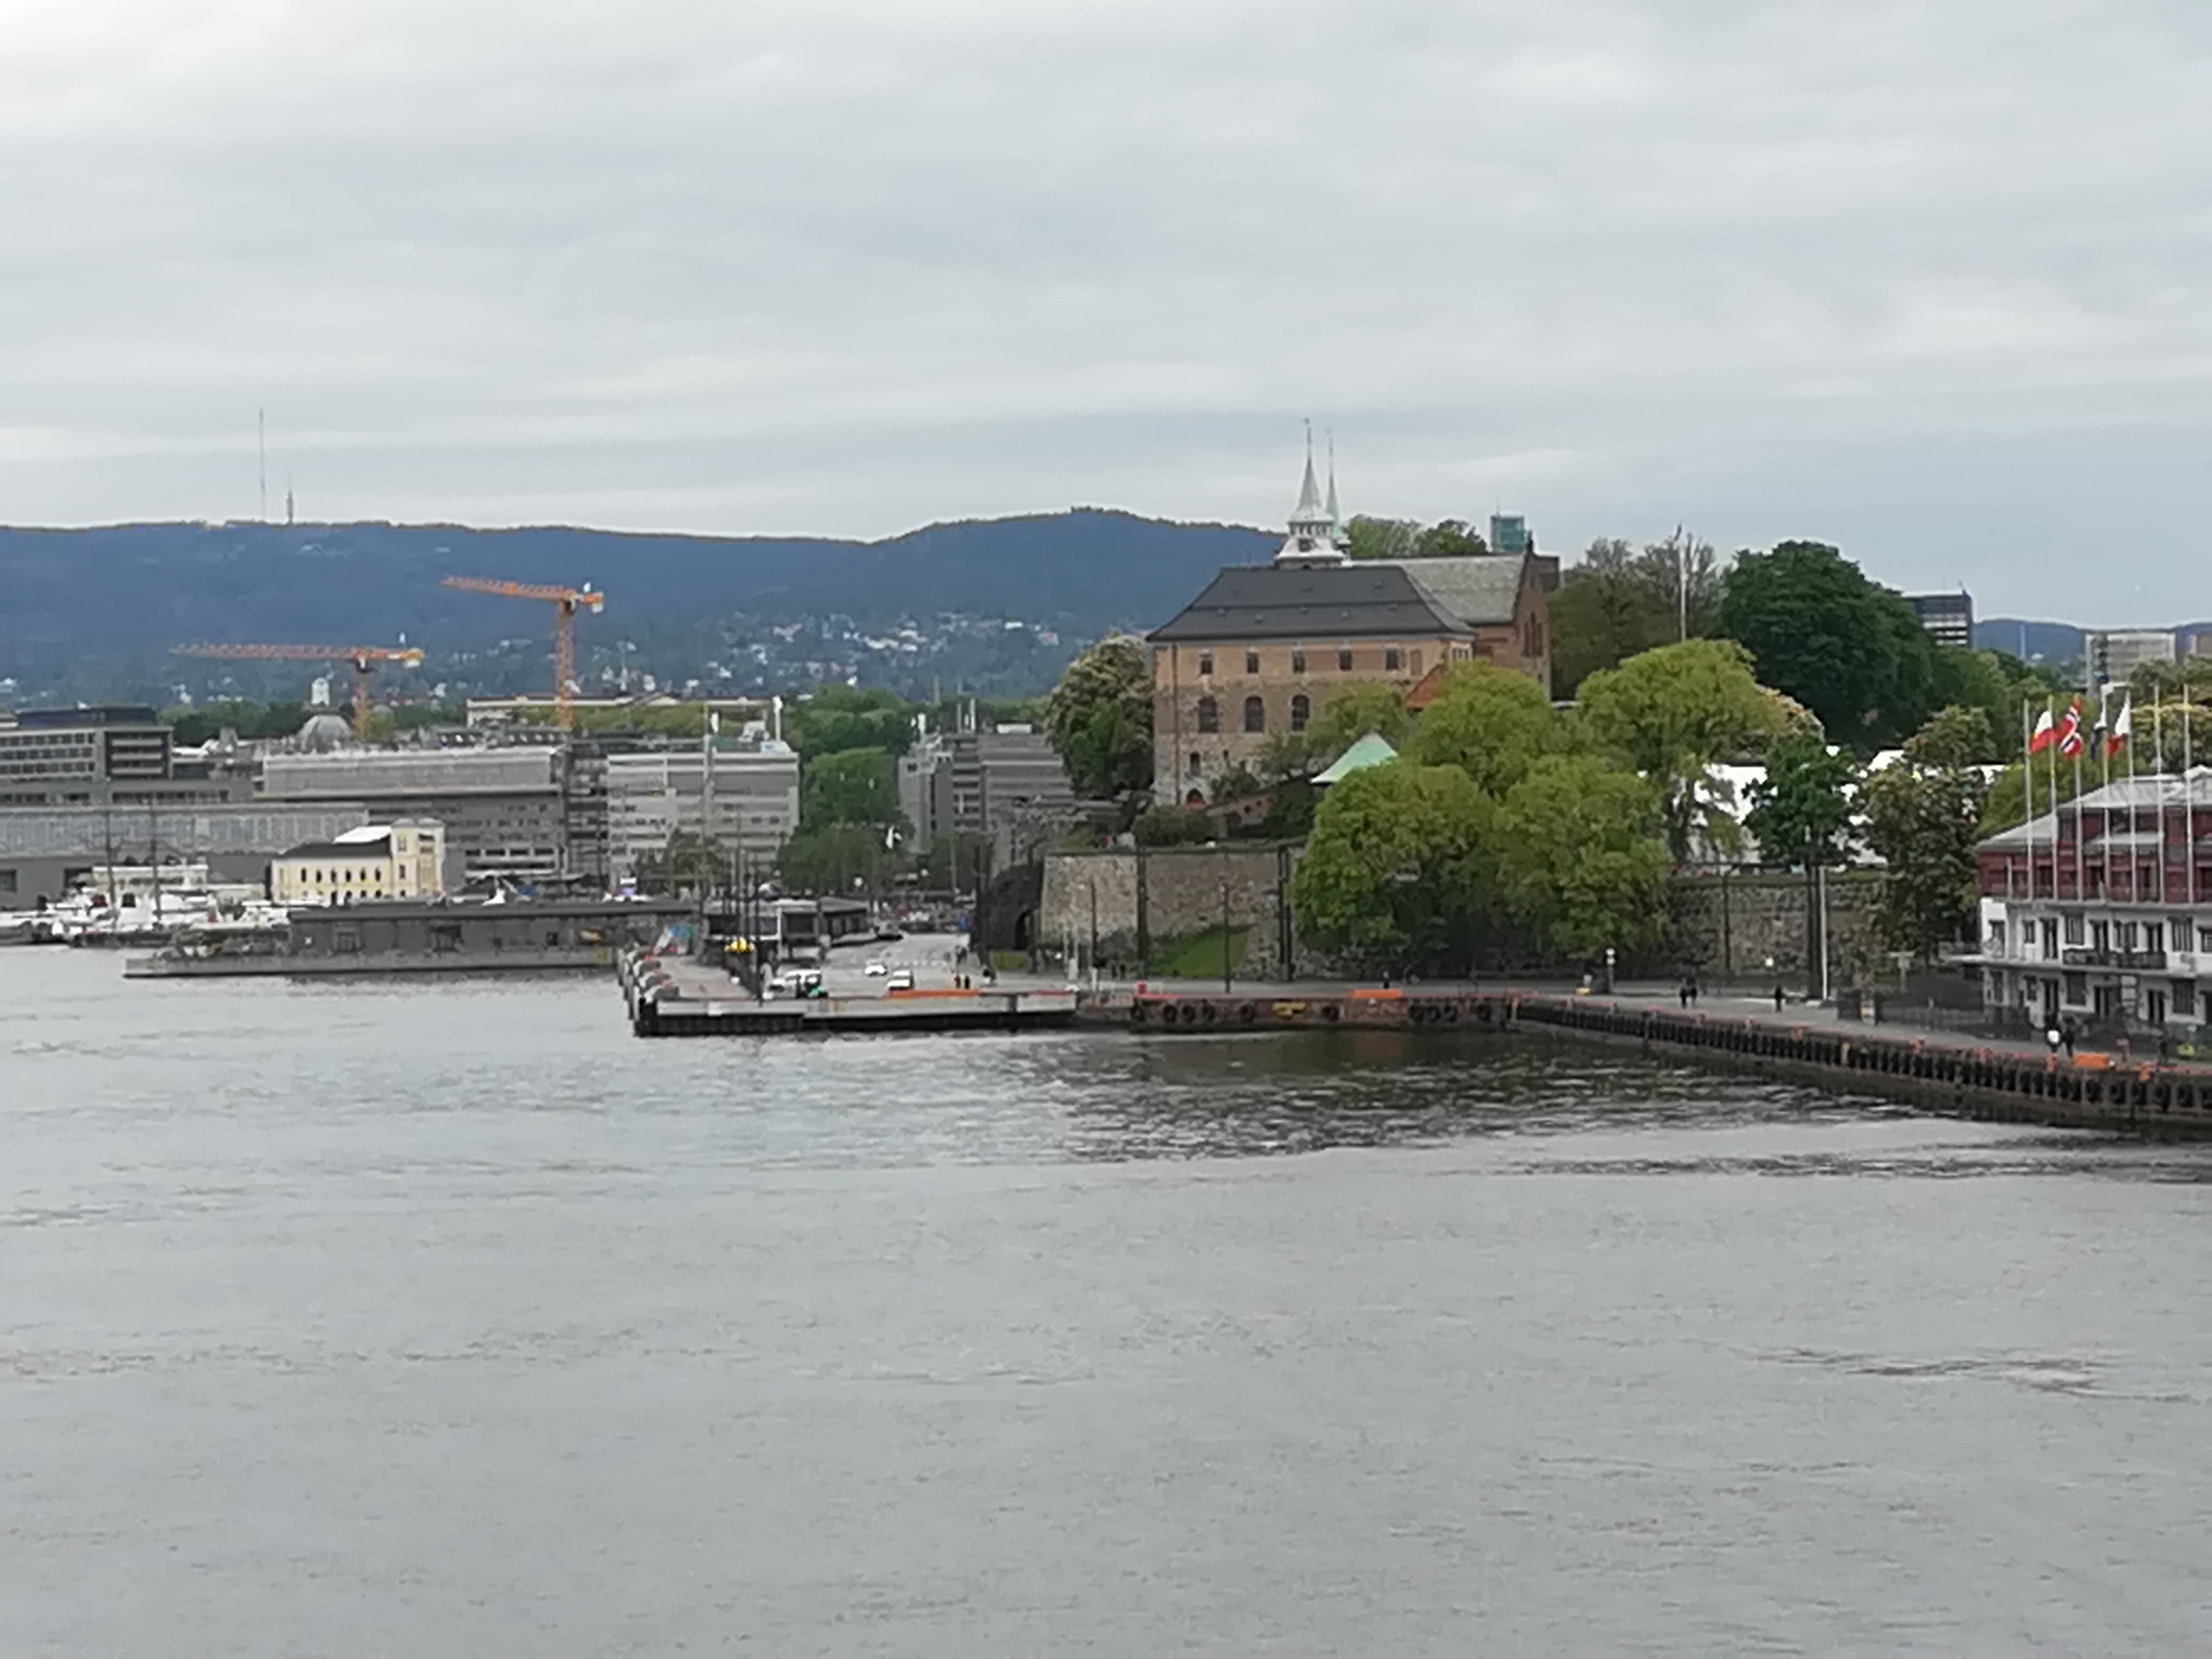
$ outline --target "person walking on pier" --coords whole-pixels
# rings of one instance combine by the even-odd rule
[[[1775,1010],[1778,1015],[1784,1012],[1785,993],[1782,983],[1777,982],[1772,992]]]

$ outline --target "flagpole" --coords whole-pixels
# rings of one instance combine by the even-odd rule
[[[2164,817],[2162,722],[2162,694],[2159,696],[2153,710],[2154,743],[2154,778],[2155,793],[2158,848],[2158,902],[2163,907],[2167,902],[2167,885]]]
[[[2196,843],[2194,823],[2194,789],[2191,774],[2192,757],[2191,742],[2195,706],[2187,696],[2187,685],[2185,677],[2182,710],[2184,733],[2185,854],[2187,901],[2192,908],[2198,903]]]
[[[2027,901],[2032,904],[2034,896],[2034,851],[2033,825],[2034,809],[2033,785],[2033,738],[2032,729],[2032,700],[2023,700],[2023,759],[2024,773],[2023,793],[2024,811],[2023,825],[2027,864]]]
[[[2104,897],[2107,904],[2115,901],[2112,854],[2111,745],[2110,734],[2109,687],[2100,687],[2100,708],[2097,729],[2097,745],[2100,750],[2102,781],[2100,787],[2100,844],[2104,863],[2103,879]]]
[[[2075,807],[2075,900],[2079,904],[2086,900],[2086,882],[2083,845],[2083,817],[2080,804],[2082,789],[2082,772],[2080,746],[2077,743],[2073,758],[2075,787],[2071,799]]]

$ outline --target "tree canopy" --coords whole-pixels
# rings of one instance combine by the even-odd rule
[[[1896,593],[1875,583],[1832,546],[1790,540],[1766,553],[1744,553],[1728,579],[1720,608],[1720,630],[1748,649],[1759,680],[1795,697],[1818,717],[1831,740],[1866,752],[1916,730],[1933,710],[1936,690],[1934,648],[1913,611]]]
[[[913,738],[913,708],[894,694],[884,690],[833,685],[819,689],[789,707],[786,724],[787,739],[805,761],[847,750],[878,750],[891,755],[903,754]]]
[[[1446,518],[1425,527],[1417,521],[1355,515],[1344,526],[1349,556],[1355,560],[1463,556],[1486,554],[1489,550],[1486,539],[1463,520]]]
[[[1835,864],[1847,843],[1860,771],[1849,755],[1832,750],[1818,736],[1795,735],[1777,741],[1767,754],[1765,778],[1752,785],[1753,806],[1747,821],[1765,860],[1811,869]]]
[[[1494,805],[1456,766],[1418,766],[1401,760],[1360,771],[1330,787],[1316,816],[1313,833],[1291,881],[1291,898],[1303,924],[1320,940],[1400,964],[1414,953],[1444,946],[1448,932],[1461,933],[1482,898],[1482,853]]]
[[[1877,918],[1877,928],[1888,949],[1910,951],[1923,963],[1936,961],[1944,945],[1975,936],[1978,892],[1977,848],[1988,793],[1977,762],[1991,746],[1987,719],[1980,709],[1951,707],[1941,711],[1905,744],[1901,759],[1869,777],[1863,790],[1869,843],[1888,866]]]
[[[1742,758],[1760,750],[1785,728],[1786,711],[1753,676],[1749,654],[1731,641],[1695,640],[1643,653],[1616,669],[1594,674],[1585,682],[1574,714],[1577,730],[1592,746],[1650,781],[1659,793],[1668,848],[1677,863],[1688,861],[1694,833],[1702,824],[1709,837],[1724,845],[1734,837],[1734,821],[1701,795],[1700,788],[1715,763]]]
[[[1620,538],[1593,541],[1581,562],[1566,571],[1550,603],[1553,685],[1559,695],[1571,697],[1587,677],[1660,646],[1714,632],[1726,574],[1711,545],[1679,531],[1638,551]],[[1682,604],[1686,586],[1688,632],[1684,635]]]
[[[1528,676],[1480,659],[1455,664],[1445,676],[1430,705],[1422,711],[1404,753],[1419,765],[1451,765],[1462,770],[1485,794],[1499,798],[1542,756],[1553,751],[1560,744],[1559,721],[1541,687]]]
[[[1126,635],[1113,635],[1086,649],[1072,663],[1046,703],[1045,729],[1078,794],[1096,799],[1122,798],[1150,787],[1153,777],[1152,704],[1150,665],[1143,646]]]
[[[1494,828],[1503,896],[1513,915],[1540,930],[1561,951],[1587,961],[1610,947],[1625,950],[1655,943],[1665,933],[1669,860],[1662,838],[1659,795],[1646,781],[1588,754],[1540,757],[1506,795],[1498,811]]]
[[[810,830],[836,825],[889,825],[901,821],[895,780],[893,757],[883,748],[840,750],[806,763],[802,784],[802,823]]]

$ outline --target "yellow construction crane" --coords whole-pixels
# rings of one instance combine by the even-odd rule
[[[563,730],[572,729],[574,720],[574,697],[575,690],[573,623],[578,610],[587,608],[596,615],[603,609],[604,595],[586,585],[580,588],[529,584],[498,579],[448,576],[442,586],[464,591],[550,602],[556,607],[554,632],[556,665],[555,714],[557,726]]]
[[[354,678],[354,723],[356,737],[367,739],[370,711],[368,681],[378,663],[394,663],[417,667],[425,660],[422,649],[408,647],[223,644],[200,643],[173,647],[174,654],[241,660],[291,660],[351,664]]]

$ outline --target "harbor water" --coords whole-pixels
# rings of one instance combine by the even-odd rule
[[[640,1042],[607,981],[125,983],[112,954],[0,951],[0,1650],[11,1655],[759,1654],[2184,1653],[2212,1631],[2212,1151],[1966,1123],[1550,1042],[1367,1033],[1146,1040],[1116,1033]]]

